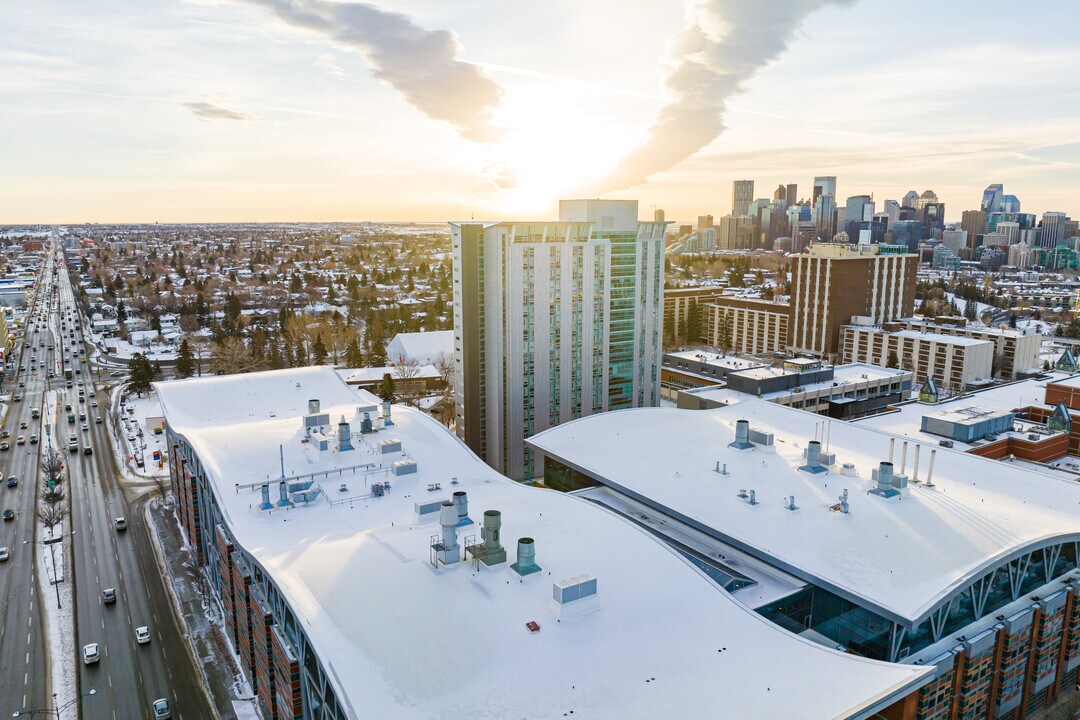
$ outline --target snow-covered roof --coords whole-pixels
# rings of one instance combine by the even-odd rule
[[[452,330],[439,331],[399,333],[389,342],[386,349],[387,358],[394,362],[401,356],[414,359],[421,364],[433,364],[438,362],[441,357],[452,358],[454,351],[454,339]]]
[[[806,463],[801,454],[825,421],[821,416],[752,398],[737,405],[708,410],[638,409],[591,416],[552,428],[527,441],[534,448],[715,532],[730,543],[772,561],[786,571],[878,611],[881,615],[912,627],[978,577],[1020,551],[1056,537],[1080,538],[1080,484],[1003,463],[930,445],[921,448],[920,470],[914,470],[914,442],[901,460],[901,442],[896,443],[895,469],[925,480],[932,449],[937,449],[932,489],[913,482],[907,495],[889,500],[869,494],[871,470],[889,458],[889,435],[861,424],[832,421],[826,434],[837,464],[854,463],[857,478],[831,472],[813,475],[797,469]],[[747,418],[751,428],[775,435],[775,453],[732,450],[735,422]],[[844,488],[850,492],[850,514],[831,512]],[[740,490],[755,490],[759,504],[752,506],[738,496]],[[726,463],[729,476],[714,472],[717,462]],[[787,510],[784,502],[792,495],[799,510]]]
[[[412,377],[403,379],[395,366],[358,368],[343,373],[345,381],[350,384],[367,384],[381,381],[386,374],[390,374],[397,384],[406,380],[421,380],[432,379],[441,377],[439,372],[432,364],[417,366]]]
[[[583,499],[509,481],[483,463],[443,426],[419,411],[394,407],[394,427],[354,438],[357,451],[325,450],[319,459],[302,443],[301,418],[313,397],[334,422],[375,401],[370,394],[352,391],[331,368],[320,367],[174,381],[156,385],[170,429],[187,440],[200,459],[236,541],[273,577],[356,716],[426,718],[590,717],[651,718],[656,717],[713,718],[721,707],[727,716],[743,718],[868,717],[927,680],[932,669],[882,663],[837,652],[786,632],[745,607],[650,533]],[[448,498],[454,490],[466,490],[473,524],[461,533],[479,537],[479,520],[486,509],[502,510],[502,541],[512,562],[516,537],[535,537],[536,561],[543,570],[520,581],[506,566],[478,570],[466,562],[436,570],[429,561],[430,538],[439,526],[418,522],[413,505]],[[364,476],[350,471],[322,482],[328,496],[338,498],[341,481],[357,499],[335,508],[322,497],[313,505],[268,513],[258,510],[259,494],[234,485],[279,478],[278,446],[283,446],[285,473],[307,473],[381,460],[372,452],[382,438],[401,439],[406,456],[417,462],[417,474]],[[549,610],[553,583],[586,573],[597,577],[600,610],[558,623]],[[362,497],[370,480],[391,482],[389,493],[381,498]],[[541,626],[536,634],[525,628],[530,620]]]

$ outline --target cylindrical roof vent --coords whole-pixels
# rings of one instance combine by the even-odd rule
[[[893,462],[882,461],[879,466],[877,481],[879,489],[891,489],[893,482]]]
[[[467,519],[468,515],[468,506],[467,493],[464,491],[455,491],[453,494],[453,502],[457,510],[457,516],[458,522]]]
[[[735,431],[735,438],[733,442],[728,446],[736,449],[748,449],[753,446],[749,441],[749,420],[741,419],[736,422]]]
[[[821,449],[821,443],[815,439],[814,441],[810,441],[807,450],[807,465],[813,467],[819,467],[821,463],[820,455]]]
[[[499,545],[499,536],[501,525],[501,512],[497,510],[486,510],[483,517],[482,535],[486,547],[490,550],[497,548]]]
[[[517,552],[517,564],[522,567],[528,567],[535,564],[535,544],[533,538],[529,537],[523,537],[518,539]]]
[[[320,410],[320,403],[319,399],[308,399],[308,414],[318,414]]]

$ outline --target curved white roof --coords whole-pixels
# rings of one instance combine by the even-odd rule
[[[535,448],[681,516],[811,582],[831,589],[906,625],[916,625],[940,603],[1002,561],[1055,538],[1080,539],[1080,483],[923,443],[918,477],[926,480],[931,450],[937,449],[932,488],[913,484],[907,496],[889,500],[869,494],[871,470],[888,457],[890,435],[859,424],[831,421],[828,442],[838,464],[854,463],[859,477],[801,472],[803,450],[826,418],[757,399],[735,405],[712,410],[638,409],[591,416],[550,429],[527,441]],[[729,448],[738,419],[748,419],[752,429],[775,433],[775,455],[755,450],[739,451]],[[849,489],[850,514],[830,511],[844,489]],[[901,473],[904,436],[895,442],[894,472]],[[759,505],[751,506],[736,495],[754,488]],[[914,441],[909,443],[906,472],[914,476]],[[784,502],[793,494],[798,510],[787,510]],[[729,476],[714,471],[717,461],[727,465]]]
[[[358,716],[401,718],[617,717],[744,718],[867,717],[929,679],[930,668],[886,664],[842,654],[787,633],[743,606],[661,542],[618,516],[577,497],[513,483],[486,466],[441,425],[416,410],[394,408],[396,426],[364,438],[361,449],[312,461],[300,442],[300,419],[309,398],[318,398],[333,422],[354,412],[359,397],[329,368],[317,368],[164,383],[157,386],[169,427],[191,444],[206,468],[237,543],[270,572]],[[418,474],[392,477],[389,495],[331,508],[324,498],[315,505],[266,513],[257,510],[259,494],[233,485],[279,477],[278,446],[283,446],[287,474],[332,469],[372,459],[369,442],[389,437],[400,439],[407,454],[418,462]],[[413,503],[448,497],[456,489],[467,490],[471,517],[478,521],[487,508],[503,511],[503,543],[512,562],[518,536],[533,536],[542,573],[521,582],[504,567],[477,571],[469,562],[437,570],[429,563],[429,541],[439,526],[417,523]],[[557,622],[548,609],[553,582],[585,573],[597,576],[602,609],[571,621]],[[362,478],[345,472],[351,495],[365,485]],[[323,483],[332,497],[343,478],[333,477]],[[524,627],[530,620],[542,626],[534,635]],[[462,534],[480,536],[477,524]],[[432,482],[442,483],[441,491],[427,491]]]

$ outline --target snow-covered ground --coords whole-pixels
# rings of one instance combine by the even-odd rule
[[[54,695],[54,706],[59,707],[77,697],[77,683],[75,659],[73,605],[71,586],[66,580],[67,556],[62,542],[46,546],[42,541],[52,538],[52,532],[38,523],[34,524],[38,532],[35,545],[38,567],[44,568],[44,572],[37,573],[39,596],[44,615],[49,659],[50,686]],[[57,390],[47,392],[42,413],[47,423],[51,423],[56,419]],[[39,447],[42,453],[55,448],[53,433],[47,433]],[[56,597],[58,589],[61,608],[57,608],[53,601]],[[53,578],[58,576],[62,583],[53,586]],[[61,526],[56,529],[58,534],[64,532]],[[33,478],[33,486],[37,487],[37,479]],[[70,498],[65,498],[65,504],[70,503]]]

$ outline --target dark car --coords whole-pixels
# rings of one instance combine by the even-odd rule
[[[15,511],[9,508],[4,510],[3,515],[3,521],[11,521],[15,519]]]
[[[88,456],[93,454],[93,450],[91,446],[88,446],[83,449],[83,454]]]

